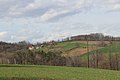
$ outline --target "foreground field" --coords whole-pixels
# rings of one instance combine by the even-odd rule
[[[25,65],[0,65],[0,80],[120,80],[120,72],[118,71],[107,70],[95,69],[77,68],[76,66],[76,68],[70,67],[61,67],[45,66],[41,66]]]

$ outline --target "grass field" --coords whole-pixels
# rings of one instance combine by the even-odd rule
[[[42,50],[46,52],[51,51],[60,51],[65,52],[73,49],[86,47],[86,44],[84,43],[82,43],[74,41],[72,42],[63,42],[57,43],[54,45],[48,45],[44,47],[39,49],[40,50]]]
[[[113,45],[105,47],[98,49],[99,52],[103,54],[109,55],[109,53],[113,54],[118,53],[120,54],[120,43],[114,43]],[[91,55],[92,54],[97,52],[94,52],[97,50],[95,50],[93,51],[92,51],[88,53],[82,55],[81,57],[87,57],[87,54]]]
[[[120,72],[118,71],[107,70],[97,69],[79,68],[77,67],[72,68],[74,67],[60,67],[46,66],[42,66],[26,65],[0,65],[0,80],[120,80]]]

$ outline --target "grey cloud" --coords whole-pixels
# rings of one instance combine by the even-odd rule
[[[108,9],[109,8],[108,12],[111,12],[120,11],[120,0],[109,0],[105,1],[105,4],[103,5],[107,5]]]
[[[10,15],[9,14],[11,11],[11,9],[16,8],[15,10],[19,9],[19,8],[24,7],[30,3],[34,2],[32,1],[34,0],[3,0],[1,1],[0,2],[0,18],[9,17]],[[16,12],[17,11],[15,11],[15,12]],[[13,13],[14,13],[14,12],[13,11]]]
[[[67,16],[71,16],[77,14],[78,14],[84,11],[88,11],[92,9],[93,8],[100,7],[100,6],[105,8],[106,7],[109,9],[107,10],[113,11],[117,10],[118,12],[120,9],[120,0],[95,0],[97,1],[93,0],[54,0],[48,1],[50,0],[43,0],[45,1],[41,0],[1,0],[0,3],[0,17],[1,19],[6,17],[17,18],[34,18],[39,17],[41,21],[54,21],[58,20]],[[50,10],[54,10],[53,12],[49,12]],[[63,12],[66,11],[68,12]]]
[[[0,6],[1,7],[0,12],[1,15],[0,18],[8,17],[15,18],[19,18],[23,17],[23,18],[27,17],[31,17],[33,18],[37,17],[41,17],[47,13],[48,11],[52,9],[57,12],[57,14],[53,12],[52,14],[51,12],[51,16],[55,14],[56,15],[51,18],[48,17],[48,21],[53,20],[54,20],[64,17],[72,15],[79,13],[83,10],[89,8],[90,8],[91,4],[89,0],[75,0],[77,1],[69,0],[64,0],[66,1],[60,0],[62,1],[58,0],[59,1],[55,0],[51,0],[51,2],[48,0],[43,1],[41,0],[4,0],[6,1],[1,1]],[[65,10],[69,11],[65,13],[60,13],[63,11]]]

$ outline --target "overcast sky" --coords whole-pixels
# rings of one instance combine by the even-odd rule
[[[93,33],[102,33],[111,35],[116,36],[120,36],[120,0],[0,0],[0,41],[12,42],[16,42],[25,40],[31,42],[37,42],[61,39],[62,38],[74,35],[84,34]]]

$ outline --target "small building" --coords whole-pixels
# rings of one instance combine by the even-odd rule
[[[35,47],[31,45],[27,48],[30,50],[33,50],[34,48]]]
[[[37,46],[36,49],[37,49],[41,48]]]

